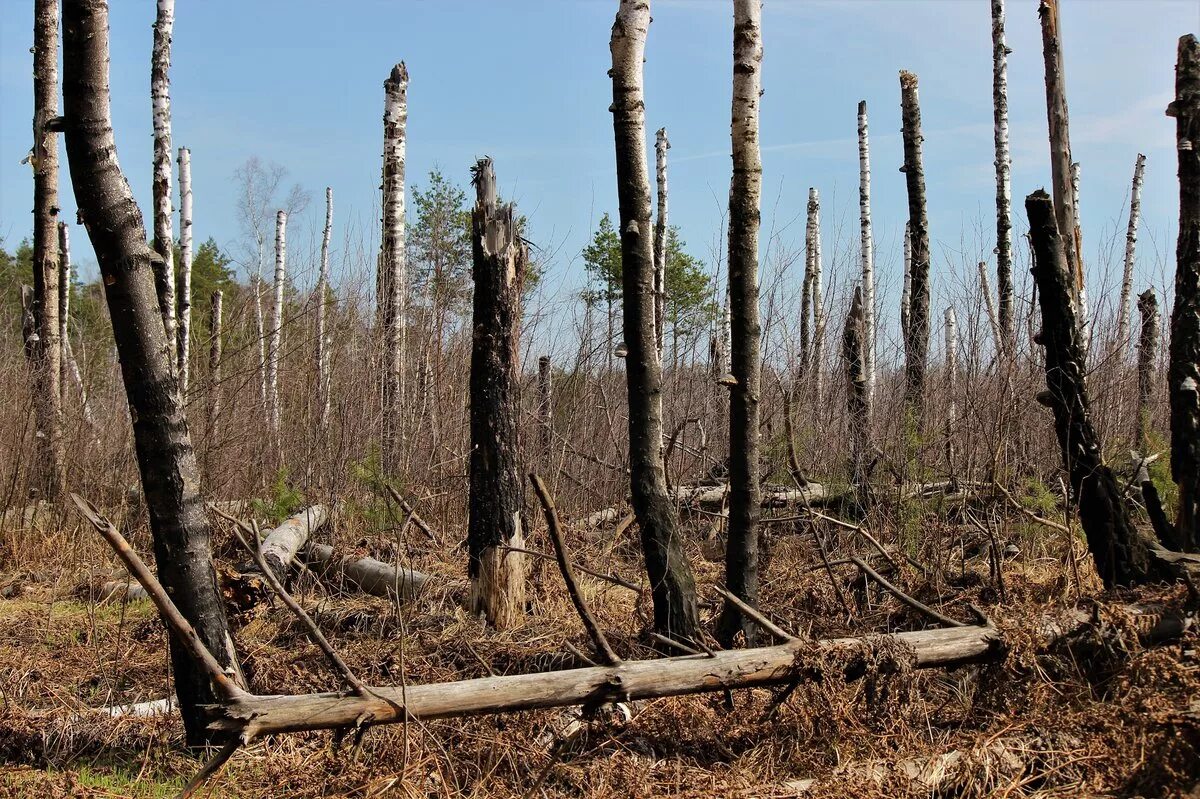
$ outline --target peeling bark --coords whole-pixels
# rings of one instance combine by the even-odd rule
[[[654,607],[654,628],[661,634],[684,642],[695,638],[698,628],[694,578],[682,547],[675,505],[667,496],[662,447],[661,365],[654,356],[653,295],[653,266],[650,189],[645,146],[645,107],[643,91],[643,63],[651,10],[647,0],[621,0],[611,35],[613,104],[609,107],[613,115],[622,260],[622,308],[624,335],[629,352],[625,362],[628,403],[629,461],[632,502],[639,527]]]
[[[957,382],[958,368],[958,340],[956,315],[953,307],[947,307],[944,312],[945,358],[945,384],[947,403],[945,420],[946,454],[949,474],[956,475],[955,448],[954,444],[958,423]]]

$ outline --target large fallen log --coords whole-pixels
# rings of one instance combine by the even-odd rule
[[[329,516],[327,509],[322,505],[315,505],[301,511],[267,533],[261,544],[261,552],[264,560],[276,577],[282,581],[287,575],[288,569],[296,556],[306,544],[311,533],[320,529],[326,524]]]
[[[356,558],[349,556],[338,557],[331,546],[310,543],[301,555],[312,571],[327,581],[344,581],[371,595],[390,598],[396,601],[405,601],[413,598],[428,584],[429,576],[414,569],[403,567],[398,568],[370,557]]]

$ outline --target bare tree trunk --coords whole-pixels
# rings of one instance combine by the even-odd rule
[[[958,340],[956,315],[953,307],[947,307],[944,313],[945,359],[947,403],[945,422],[946,452],[948,472],[952,475],[957,475],[955,457],[955,438],[957,434],[958,418],[957,392],[958,388]]]
[[[661,362],[663,350],[666,296],[666,248],[668,232],[668,208],[667,151],[670,147],[665,128],[660,128],[656,134],[656,167],[658,210],[654,235],[654,267],[655,329],[657,354]]]
[[[1038,339],[1044,348],[1047,391],[1040,392],[1037,400],[1053,409],[1055,429],[1082,525],[1097,571],[1107,587],[1145,582],[1152,575],[1148,546],[1130,521],[1120,489],[1110,468],[1103,462],[1101,442],[1091,422],[1084,370],[1084,353],[1071,290],[1071,270],[1055,218],[1053,203],[1043,189],[1026,197],[1034,259],[1033,274],[1037,284],[1042,315],[1042,330]]]
[[[471,445],[468,541],[468,571],[473,583],[469,604],[472,612],[484,615],[489,623],[502,630],[518,625],[525,614],[525,555],[508,549],[525,547],[522,525],[523,483],[520,472],[519,418],[520,340],[523,286],[528,266],[528,250],[517,230],[512,204],[498,204],[496,180],[490,157],[479,160],[471,171],[477,199],[472,214],[472,235],[474,288],[470,382]]]
[[[902,335],[902,340],[907,344],[910,314],[911,292],[912,258],[912,243],[910,223],[906,222],[903,244],[903,273],[900,309],[900,324]]]
[[[275,261],[271,323],[269,335],[267,374],[270,415],[270,427],[273,447],[278,458],[281,450],[281,412],[278,379],[283,320],[284,300],[284,291],[286,280],[286,238],[287,212],[280,210],[276,216]]]
[[[1082,239],[1078,221],[1081,217],[1080,191],[1081,173],[1081,164],[1074,161],[1071,165],[1071,195],[1076,223],[1076,239],[1077,256],[1079,260],[1078,307],[1078,319],[1081,329],[1081,340],[1085,355],[1090,350],[1091,327],[1089,321],[1089,307],[1086,290],[1086,282],[1084,278],[1085,270],[1083,259]]]
[[[542,457],[548,461],[551,453],[553,438],[553,380],[551,359],[549,355],[541,355],[538,362],[538,413],[540,448]]]
[[[65,484],[65,458],[62,435],[60,314],[58,232],[58,161],[57,138],[51,123],[58,115],[58,7],[56,0],[36,0],[34,23],[34,88],[33,147],[30,159],[34,174],[33,291],[31,307],[37,335],[31,366],[36,404],[38,464],[37,487],[49,501],[56,499]]]
[[[824,344],[826,323],[823,300],[822,277],[823,267],[820,219],[820,203],[817,189],[810,187],[808,209],[813,229],[813,235],[811,252],[812,262],[811,292],[812,312],[812,346],[811,375],[813,407],[818,409],[824,395],[823,371],[824,361]]]
[[[408,71],[402,62],[394,66],[385,84],[383,178],[383,232],[380,252],[378,285],[381,290],[378,300],[382,311],[383,350],[382,389],[382,426],[381,457],[384,474],[393,475],[399,471],[401,453],[404,394],[403,372],[405,341],[404,302],[407,290],[405,235],[405,162]]]
[[[761,0],[734,0],[732,138],[733,169],[729,202],[728,270],[732,337],[730,403],[730,501],[726,558],[726,582],[730,592],[752,606],[758,603],[759,565],[759,522],[761,497],[759,455],[760,336],[758,270],[758,245],[762,168],[759,147],[759,111],[762,57]],[[718,628],[719,639],[728,648],[740,630],[751,647],[757,639],[757,624],[732,601],[725,602]],[[819,305],[819,275],[814,282],[814,311]],[[814,350],[819,353],[819,327]]]
[[[1179,40],[1176,80],[1176,97],[1167,112],[1176,119],[1180,208],[1174,305],[1172,312],[1168,385],[1171,413],[1171,459],[1172,473],[1179,490],[1178,535],[1187,551],[1196,551],[1200,543],[1200,45],[1192,34]]]
[[[865,507],[869,500],[869,477],[870,445],[867,388],[868,384],[865,367],[864,340],[866,334],[865,313],[861,288],[856,286],[843,332],[842,343],[842,355],[846,365],[847,385],[847,408],[850,433],[851,465],[851,482],[859,501],[860,506]]]
[[[151,73],[151,94],[153,114],[154,144],[153,187],[154,249],[160,257],[155,263],[157,293],[163,322],[171,354],[174,360],[176,349],[175,283],[171,197],[171,139],[170,80],[169,76],[174,17],[174,0],[157,0],[156,20],[153,26],[153,43]]]
[[[931,255],[926,205],[926,196],[922,157],[922,140],[917,75],[902,70],[900,74],[904,167],[908,195],[911,256],[907,329],[905,339],[905,402],[914,423],[921,428],[925,377],[929,340],[929,280]]]
[[[266,328],[263,311],[263,254],[264,244],[261,232],[257,242],[257,260],[256,273],[253,280],[254,308],[254,317],[258,359],[257,372],[263,426],[270,426],[270,408],[267,373],[267,345]]]
[[[1002,323],[998,320],[995,302],[992,295],[987,274],[987,263],[981,261],[978,265],[978,276],[985,309],[993,335],[997,354],[1002,355],[1009,351],[1006,347]]]
[[[177,387],[167,337],[162,326],[153,273],[155,257],[147,242],[142,216],[116,160],[109,105],[108,52],[108,9],[105,0],[65,0],[63,7],[63,90],[67,155],[80,217],[90,236],[99,262],[132,417],[135,447],[153,539],[159,579],[203,643],[236,682],[243,682],[211,562],[209,525],[199,493],[200,477]],[[189,743],[197,746],[217,736],[207,729],[203,708],[219,698],[205,671],[195,663],[177,635],[170,638],[176,685]]]
[[[1127,231],[1122,286],[1118,310],[1118,327],[1117,346],[1124,352],[1129,339],[1130,329],[1130,305],[1133,287],[1133,274],[1135,263],[1137,235],[1140,219],[1140,200],[1145,162],[1145,155],[1138,153],[1131,188],[1129,222]]]
[[[1066,258],[1072,270],[1068,276],[1073,301],[1078,305],[1080,293],[1084,287],[1077,208],[1072,187],[1072,160],[1069,131],[1069,117],[1067,103],[1057,0],[1041,0],[1039,5],[1045,69],[1045,80],[1049,133],[1053,204]],[[1086,317],[1081,315],[1077,320],[1083,330],[1086,323]]]
[[[872,413],[876,381],[876,346],[875,287],[873,239],[871,215],[871,176],[868,127],[867,105],[865,99],[858,104],[858,130],[859,152],[861,252],[863,324],[863,366],[866,378],[866,394],[868,419]]]
[[[998,353],[1011,357],[1015,347],[1015,325],[1013,313],[1014,298],[1012,272],[1011,158],[1009,148],[1007,56],[1011,51],[1005,40],[1005,0],[991,0],[993,56],[993,89],[996,191],[996,225],[997,285],[999,312],[999,333],[996,343]]]
[[[72,274],[70,254],[70,237],[68,224],[60,220],[56,225],[58,248],[58,335],[60,361],[59,394],[60,407],[65,400],[66,386],[70,375],[73,358],[68,357],[69,339],[70,298],[72,279]]]
[[[178,288],[178,366],[180,393],[183,400],[187,400],[190,371],[191,301],[191,288],[193,253],[193,199],[190,168],[190,149],[180,147],[178,153],[179,184],[180,198],[180,280]]]
[[[1137,383],[1138,397],[1134,436],[1135,446],[1140,454],[1145,454],[1149,452],[1150,412],[1150,400],[1154,390],[1155,361],[1160,335],[1158,302],[1152,287],[1139,296],[1138,306],[1141,322],[1140,336],[1137,351]]]
[[[631,493],[653,598],[655,631],[678,640],[691,640],[698,634],[695,583],[682,547],[676,509],[667,495],[662,448],[661,366],[654,357],[653,294],[653,266],[650,189],[644,139],[643,64],[650,14],[647,0],[621,0],[611,35],[613,113],[622,260],[623,320],[625,340],[629,350],[626,366]]]
[[[316,333],[315,352],[317,380],[318,438],[323,442],[328,428],[330,409],[330,364],[328,346],[326,339],[327,309],[330,291],[329,282],[329,252],[331,237],[333,214],[333,192],[331,187],[326,187],[326,211],[322,242],[319,278],[316,289]]]
[[[816,220],[813,194],[815,190],[810,188],[808,201],[805,234],[805,251],[801,301],[799,377],[801,382],[806,382],[811,369],[812,360],[813,312],[812,290],[813,280],[813,256],[817,243]]]
[[[220,420],[222,385],[222,339],[223,293],[219,289],[212,293],[209,325],[210,341],[209,364],[210,379],[207,434],[209,452],[217,444],[220,432]]]

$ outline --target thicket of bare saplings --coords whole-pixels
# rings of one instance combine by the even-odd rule
[[[731,175],[728,214],[705,262],[670,223],[668,128],[647,143],[654,107],[642,74],[654,57],[648,0],[619,0],[610,43],[617,203],[582,254],[589,289],[557,297],[540,280],[555,252],[504,194],[506,164],[486,158],[427,176],[406,174],[408,84],[429,79],[397,63],[383,83],[380,227],[342,221],[330,187],[318,199],[286,186],[285,171],[251,158],[236,176],[244,236],[237,251],[193,238],[191,152],[171,139],[172,0],[158,0],[151,55],[154,165],[117,162],[110,110],[106,0],[34,0],[34,223],[29,242],[0,252],[0,689],[0,786],[10,795],[609,795],[868,796],[1185,795],[1200,783],[1195,614],[1200,524],[1200,44],[1180,38],[1174,99],[1163,122],[1177,129],[1178,165],[1133,161],[1127,232],[1081,230],[1056,0],[1040,0],[1051,187],[1010,185],[1004,0],[991,0],[997,217],[964,257],[940,251],[928,217],[918,74],[899,71],[896,109],[858,108],[859,228],[823,213],[820,186],[809,190],[803,245],[762,211],[759,121],[764,63],[760,0],[732,0]],[[1180,210],[1172,286],[1138,284],[1140,194],[1145,169],[1178,170]],[[908,221],[902,249],[888,253],[872,233],[870,115],[903,131]],[[101,276],[84,284],[72,272],[71,236],[89,236]],[[154,209],[144,221],[124,174],[153,167]],[[903,264],[901,305],[886,308],[878,262]],[[74,192],[80,227],[59,218],[58,193]]]

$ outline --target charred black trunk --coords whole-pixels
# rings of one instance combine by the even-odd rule
[[[905,174],[907,189],[911,251],[907,322],[904,333],[905,353],[905,401],[913,423],[922,425],[922,409],[929,342],[929,280],[931,253],[926,204],[926,192],[923,168],[921,124],[917,75],[903,70],[900,74],[904,163],[902,170]]]

